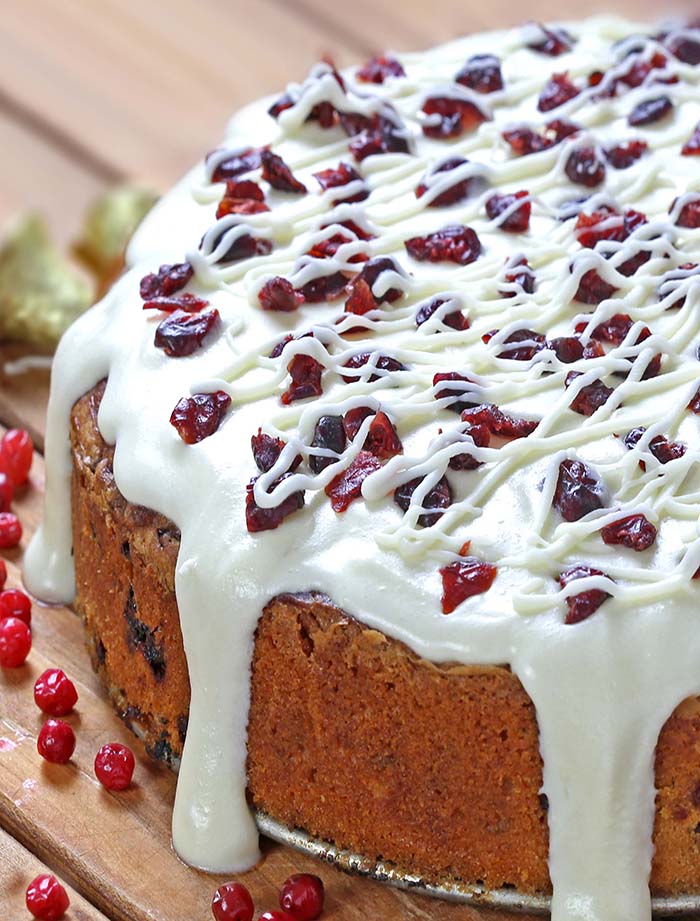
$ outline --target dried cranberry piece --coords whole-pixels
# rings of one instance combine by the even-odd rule
[[[689,202],[682,207],[675,223],[678,226],[690,229],[696,229],[700,227],[700,198]],[[671,207],[671,211],[673,211],[676,203],[675,200]]]
[[[464,410],[475,406],[476,405],[472,396],[467,400],[461,398],[465,392],[465,388],[460,383],[475,384],[470,378],[458,372],[443,372],[434,374],[433,381],[433,389],[442,384],[448,385],[434,392],[434,399],[439,400],[452,397],[452,402],[445,407],[455,413],[460,413]],[[454,386],[448,386],[452,382]]]
[[[170,422],[176,429],[183,441],[188,444],[195,444],[212,435],[217,431],[231,402],[231,397],[223,391],[216,391],[211,393],[199,393],[181,399],[176,405],[170,417]]]
[[[630,114],[628,118],[628,123],[632,126],[642,126],[654,123],[668,116],[673,109],[673,104],[668,96],[661,96],[661,97],[646,100],[637,105]]]
[[[391,372],[407,370],[405,365],[390,356],[384,355],[379,355],[376,359],[374,364],[377,370]],[[354,355],[344,363],[343,368],[358,370],[367,364],[374,353],[370,352],[362,352]],[[361,375],[343,375],[343,379],[347,384],[361,379]],[[368,382],[373,382],[379,379],[383,375],[372,373],[369,378]]]
[[[347,284],[348,297],[345,304],[345,312],[363,315],[372,310],[384,302],[393,302],[402,296],[403,292],[400,288],[389,288],[379,297],[374,295],[373,290],[375,284],[381,275],[387,271],[398,274],[404,274],[391,257],[382,256],[373,258],[366,262],[358,275]]]
[[[560,337],[552,340],[547,340],[545,344],[545,348],[553,351],[558,359],[561,363],[569,364],[582,359],[584,354],[584,347],[579,338],[575,337]]]
[[[349,410],[345,414],[343,418],[343,426],[348,440],[354,440],[364,420],[370,416],[374,415],[375,411],[365,406],[360,406]]]
[[[483,94],[489,94],[503,89],[503,81],[500,62],[496,56],[489,54],[483,54],[470,57],[464,66],[455,77],[456,82],[476,92]]]
[[[361,180],[361,176],[352,166],[341,161],[336,168],[329,168],[313,174],[324,191],[330,188],[341,188],[349,183]],[[369,191],[363,187],[363,189],[351,196],[341,195],[331,200],[331,205],[336,205],[342,202],[353,203],[368,199]]]
[[[254,485],[258,478],[254,476],[246,486],[246,503],[245,514],[248,533],[255,533],[263,531],[276,529],[283,521],[287,517],[304,506],[305,500],[303,490],[292,493],[277,506],[270,508],[264,508],[257,505],[254,494]],[[276,486],[292,474],[287,472],[273,485]]]
[[[394,57],[387,55],[381,55],[373,58],[357,71],[355,76],[358,81],[379,84],[383,84],[387,77],[401,77],[405,76],[405,72],[400,62]]]
[[[467,100],[445,97],[431,96],[426,99],[423,105],[422,110],[428,118],[423,124],[422,130],[426,136],[437,139],[453,138],[474,130],[482,123],[487,120],[486,114],[475,104]]]
[[[615,390],[607,387],[601,380],[597,379],[590,384],[583,387],[574,398],[570,404],[570,408],[577,413],[586,416],[591,416],[609,400]],[[565,387],[568,388],[574,380],[581,376],[580,372],[572,371],[567,376],[565,380]]]
[[[556,146],[564,140],[577,134],[581,129],[577,124],[561,119],[555,119],[548,123],[546,127],[547,133],[552,138],[552,146]]]
[[[476,233],[472,228],[461,225],[450,225],[442,229],[422,237],[415,237],[403,242],[409,255],[419,261],[428,261],[432,262],[447,261],[463,265],[474,262],[479,256],[481,252],[481,243]]]
[[[303,285],[298,289],[304,300],[308,304],[312,304],[324,302],[331,302],[340,298],[346,292],[347,278],[342,272],[335,272],[329,275],[324,275],[312,280]]]
[[[143,305],[144,310],[154,309],[168,313],[172,313],[176,311],[182,311],[192,313],[201,311],[210,304],[206,299],[198,297],[188,292],[181,293],[170,296],[158,296],[145,301]]]
[[[606,487],[594,469],[583,462],[575,459],[567,459],[560,463],[558,477],[553,499],[553,505],[566,521],[570,522],[579,520],[591,511],[604,507],[608,501]]]
[[[524,156],[539,152],[548,149],[552,146],[552,142],[531,129],[526,127],[507,130],[502,133],[502,137],[511,148],[516,156]]]
[[[287,405],[295,401],[313,396],[319,396],[322,392],[321,379],[324,368],[317,360],[308,355],[300,354],[294,356],[287,367],[292,381],[288,388],[281,396],[282,403]]]
[[[326,449],[333,451],[338,455],[342,454],[346,446],[346,435],[342,416],[323,415],[316,423],[311,446]],[[320,473],[328,466],[338,462],[337,458],[315,454],[311,454],[309,458],[309,465],[315,473]]]
[[[261,472],[267,472],[274,466],[286,444],[280,439],[265,433],[259,428],[257,434],[251,437],[251,448],[256,465]]]
[[[304,301],[303,295],[295,290],[290,280],[277,275],[266,282],[258,294],[258,299],[262,309],[266,311],[291,312],[297,309]]]
[[[612,343],[615,345],[619,345],[625,340],[635,322],[626,314],[616,314],[596,326],[591,333],[591,337],[599,341]],[[582,331],[585,327],[585,323],[577,325],[577,331]],[[648,332],[647,335],[641,335],[638,341],[648,338]]]
[[[388,153],[409,153],[409,147],[404,128],[388,117],[377,114],[371,120],[363,119],[366,124],[358,133],[351,129],[354,125],[346,118],[341,117],[341,121],[349,134],[354,136],[348,147],[357,161],[361,162],[369,156]]]
[[[602,240],[621,242],[625,240],[640,227],[648,222],[646,215],[629,208],[622,216],[610,208],[605,207],[590,214],[580,213],[576,225],[576,233],[578,241],[583,247],[592,248]]]
[[[680,266],[675,270],[665,274],[657,291],[659,300],[664,300],[677,291],[683,281],[694,276],[700,276],[700,266],[694,263],[687,263]],[[683,307],[686,301],[686,296],[681,296],[665,309],[679,309]]]
[[[602,183],[605,179],[605,165],[600,159],[595,149],[591,147],[583,147],[572,151],[565,165],[565,172],[571,182],[588,187],[594,187]]]
[[[463,452],[452,456],[449,462],[449,468],[460,471],[476,469],[482,465],[482,461],[477,460],[466,447]],[[488,447],[490,443],[491,433],[485,424],[471,425],[467,424],[463,429],[463,433],[470,436],[475,446],[480,447]]]
[[[679,442],[669,442],[665,436],[659,435],[652,438],[649,443],[647,449],[658,462],[663,465],[681,457],[686,453],[688,447],[684,444]],[[627,433],[623,440],[626,447],[632,449],[636,446],[646,431],[642,426],[634,429]],[[642,470],[646,470],[646,465],[644,461],[640,461],[639,465]]]
[[[469,177],[455,182],[428,202],[428,207],[443,207],[459,202],[471,194],[475,181],[475,177]],[[428,180],[432,176],[450,171],[469,162],[464,157],[451,157],[434,166],[421,180],[415,192],[417,198],[423,197],[430,188]]]
[[[554,57],[559,56],[571,50],[574,43],[573,37],[563,28],[549,28],[539,24],[535,24],[541,34],[541,39],[527,45],[528,48],[539,53]]]
[[[598,589],[594,589],[571,596],[566,599],[568,610],[565,622],[568,626],[582,622],[595,613],[605,600],[611,595],[606,592]],[[562,573],[559,578],[559,582],[562,588],[566,587],[570,582],[583,578],[593,576],[604,576],[603,571],[582,565],[577,565]]]
[[[215,309],[204,313],[194,314],[179,310],[172,313],[161,322],[156,329],[154,343],[157,348],[162,349],[169,357],[180,357],[189,356],[202,347],[205,339],[220,323],[219,311]]]
[[[603,279],[601,277],[595,269],[591,269],[582,276],[574,299],[585,304],[598,305],[604,300],[611,298],[617,290],[616,286],[610,284]]]
[[[506,439],[515,439],[529,436],[537,427],[539,423],[534,420],[528,420],[516,417],[504,412],[494,404],[483,404],[462,410],[461,420],[473,426],[485,426],[491,434]]]
[[[268,114],[276,121],[281,113],[293,107],[295,103],[291,96],[287,93],[283,93],[268,109]]]
[[[452,494],[448,480],[443,476],[428,492],[422,502],[422,508],[438,511],[425,512],[418,517],[417,522],[420,527],[430,527],[436,523],[443,514],[443,510],[449,507],[452,502]],[[405,513],[409,508],[412,496],[416,489],[422,482],[423,478],[419,477],[399,486],[394,493],[394,501]]]
[[[655,542],[657,535],[657,529],[642,513],[622,518],[603,527],[600,532],[604,542],[610,545],[622,545],[635,551],[640,552],[649,548]]]
[[[676,58],[684,63],[695,66],[700,63],[700,40],[691,37],[687,35],[676,35],[666,41],[666,47]]]
[[[294,177],[289,167],[280,156],[273,153],[266,148],[261,154],[262,168],[262,178],[268,182],[272,187],[280,191],[302,194],[307,192],[306,186]]]
[[[512,348],[506,348],[497,354],[498,358],[522,361],[528,361],[532,359],[536,353],[542,350],[545,346],[545,336],[542,334],[529,329],[519,329],[510,334],[503,342],[503,346],[524,342],[529,344]]]
[[[442,610],[444,614],[450,614],[467,598],[475,595],[485,593],[491,586],[497,574],[497,568],[493,565],[473,557],[467,557],[443,567],[439,570],[442,580],[443,589],[442,602]]]
[[[398,454],[403,453],[403,447],[395,427],[387,415],[383,411],[378,411],[370,424],[369,430],[363,446],[363,451],[368,451],[380,460],[385,461]]]
[[[331,505],[334,511],[340,513],[345,512],[352,502],[361,496],[361,490],[364,480],[370,475],[381,468],[381,464],[378,458],[368,451],[361,450],[347,468],[338,475],[326,486],[325,491],[331,501]]]
[[[264,201],[264,193],[257,184],[251,180],[228,180],[226,184],[226,191],[217,208],[216,218],[219,219],[230,213],[247,214],[261,213],[270,210]]]
[[[494,221],[505,212],[509,211],[508,216],[499,223],[499,228],[505,232],[522,233],[528,230],[531,213],[531,204],[528,191],[519,191],[511,194],[502,194],[496,193],[489,198],[486,203],[486,211],[490,220]],[[513,209],[516,202],[524,199],[523,204]]]
[[[535,288],[535,275],[528,262],[525,257],[516,257],[506,262],[506,270],[504,276],[504,281],[509,285],[517,286],[525,293],[530,294],[534,292]],[[518,292],[512,289],[503,289],[499,291],[499,295],[504,298],[510,298],[515,297]]]
[[[648,151],[648,144],[640,140],[634,140],[606,149],[605,154],[607,161],[616,169],[623,170],[630,167]]]
[[[268,255],[274,246],[271,241],[263,238],[259,238],[247,233],[243,233],[232,240],[226,251],[216,260],[217,264],[224,264],[249,258],[259,255]],[[212,253],[218,248],[225,236],[231,228],[225,228],[213,240],[211,248]],[[187,295],[179,295],[184,298]]]
[[[224,160],[216,167],[212,176],[212,182],[218,182],[236,178],[239,176],[257,169],[261,166],[261,159],[262,149],[249,148],[232,154]]]
[[[142,300],[147,301],[161,297],[167,298],[184,288],[194,274],[193,267],[187,262],[176,264],[167,264],[161,265],[157,273],[148,274],[140,280],[140,293]]]
[[[689,403],[687,408],[696,415],[700,415],[700,388],[698,390]]]
[[[557,108],[580,94],[580,89],[575,86],[568,76],[568,72],[553,74],[551,78],[542,91],[539,98],[537,107],[540,112],[547,112]]]
[[[696,156],[700,155],[700,122],[696,127],[691,137],[682,149],[682,155],[687,156]]]
[[[429,320],[442,305],[446,303],[446,299],[439,297],[435,297],[420,307],[416,315],[416,326],[419,327]],[[461,310],[456,310],[442,315],[441,323],[450,328],[459,331],[463,331],[469,328],[470,324],[468,318],[463,314]],[[438,328],[435,332],[441,332]]]

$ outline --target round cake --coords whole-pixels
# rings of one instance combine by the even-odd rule
[[[697,627],[700,562],[700,27],[678,20],[655,28],[602,17],[581,23],[473,35],[421,54],[384,55],[342,74],[327,60],[280,96],[250,105],[231,121],[224,142],[157,205],[131,243],[124,276],[65,336],[56,355],[47,429],[45,522],[26,555],[29,588],[46,600],[74,601],[85,622],[93,658],[122,717],[143,736],[152,755],[179,767],[173,845],[187,863],[213,871],[242,872],[259,858],[255,812],[429,883],[551,896],[553,921],[648,919],[652,896],[700,894],[700,632]]]

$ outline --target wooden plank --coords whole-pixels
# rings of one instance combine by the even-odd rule
[[[0,343],[0,425],[7,427],[20,427],[28,430],[37,449],[43,453],[46,422],[46,409],[49,395],[50,373],[48,368],[38,366],[34,362],[33,350],[21,345]],[[31,362],[25,365],[28,358]]]
[[[57,871],[113,921],[187,921],[208,916],[211,895],[222,880],[185,867],[170,849],[170,818],[176,778],[165,768],[149,760],[139,744],[115,716],[93,671],[84,647],[81,623],[68,609],[35,606],[33,614],[33,651],[24,667],[0,672],[0,739],[0,825]],[[368,918],[422,918],[431,921],[507,921],[503,913],[487,913],[394,890],[371,881],[353,878],[280,845],[266,844],[264,862],[240,879],[250,887],[260,911],[275,907],[277,888],[291,872],[319,872],[328,889],[327,921],[363,921]],[[48,666],[62,666],[75,682],[80,696],[76,712],[67,718],[77,733],[77,748],[69,765],[51,765],[41,761],[34,746],[43,718],[33,703],[32,688],[37,676]],[[132,789],[115,796],[103,790],[93,776],[92,761],[100,744],[116,740],[131,745],[137,756],[137,769]],[[15,503],[25,529],[24,548],[41,515],[42,461],[36,456],[30,485]],[[20,585],[21,548],[6,554],[10,572],[9,585]]]
[[[8,834],[0,828],[0,892],[3,898],[2,906],[5,910],[4,917],[21,918],[28,917],[25,905],[25,894],[27,885],[38,875],[52,872],[51,868],[45,865]],[[68,917],[71,921],[106,921],[106,916],[93,907],[77,892],[62,879],[70,900],[70,909]]]

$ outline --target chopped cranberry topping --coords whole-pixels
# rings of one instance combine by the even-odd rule
[[[427,207],[443,207],[459,202],[469,196],[475,183],[474,176],[456,181],[429,201]],[[444,173],[448,173],[460,166],[467,164],[468,160],[462,157],[452,157],[443,161],[429,170],[418,185],[415,192],[417,198],[423,197],[430,188],[428,181],[430,177]]]
[[[178,402],[170,418],[171,424],[175,427],[183,441],[189,444],[194,444],[213,434],[217,431],[226,412],[231,402],[230,396],[222,391],[216,391],[212,393],[201,393],[183,398]]]
[[[423,124],[423,132],[426,136],[437,139],[453,138],[474,130],[488,118],[485,114],[476,104],[467,100],[454,98],[433,96],[424,101],[422,110],[428,118]]]
[[[467,448],[462,452],[452,456],[449,462],[450,469],[462,471],[478,469],[482,464]],[[463,433],[470,436],[475,446],[480,447],[488,447],[490,443],[491,435],[489,428],[485,425],[468,425],[464,426]]]
[[[268,280],[263,286],[258,295],[258,299],[262,309],[266,311],[287,312],[293,312],[304,302],[303,294],[295,290],[291,282],[283,277],[277,276]]]
[[[601,277],[595,269],[591,269],[584,274],[581,279],[574,299],[585,304],[599,305],[602,301],[612,297],[617,290],[616,286],[610,284]]]
[[[681,34],[669,38],[665,43],[667,48],[676,58],[684,63],[694,66],[700,63],[700,39]]]
[[[402,127],[386,116],[377,114],[370,120],[366,120],[366,125],[357,133],[351,129],[349,133],[354,136],[349,145],[349,149],[357,161],[361,162],[368,156],[389,153],[409,153],[409,146]],[[350,126],[350,122],[341,116],[341,120],[346,128]]]
[[[243,214],[252,214],[265,212],[270,210],[264,200],[264,193],[256,183],[250,180],[229,180],[226,184],[226,191],[217,208],[216,218],[219,219],[230,213]]]
[[[106,789],[114,791],[122,791],[128,788],[131,782],[135,766],[135,760],[132,751],[126,746],[119,743],[107,743],[100,748],[95,758],[94,769],[97,779]]]
[[[44,671],[36,681],[34,687],[34,699],[36,704],[44,713],[56,717],[64,716],[72,711],[79,698],[74,684],[61,669],[52,668]]]
[[[401,77],[405,76],[405,72],[401,64],[396,58],[386,55],[381,55],[373,58],[357,71],[355,75],[358,81],[379,84],[383,84],[387,77]]]
[[[375,296],[373,289],[377,281],[384,272],[391,272],[397,274],[404,274],[391,257],[382,256],[373,258],[366,262],[358,275],[347,284],[348,297],[345,304],[345,312],[362,315],[374,309],[382,302],[393,302],[402,296],[403,292],[400,288],[389,288],[379,296]]]
[[[453,400],[446,408],[456,413],[460,413],[464,410],[475,406],[474,398],[470,394],[469,399],[461,399],[466,389],[461,385],[462,383],[475,384],[470,378],[458,372],[443,372],[434,374],[433,381],[433,388],[435,388],[440,384],[448,385],[434,392],[434,398],[438,400],[444,399],[449,397]],[[448,386],[451,382],[455,386]]]
[[[403,452],[403,447],[395,427],[387,415],[383,411],[378,411],[370,424],[368,433],[362,449],[371,453],[381,461],[385,461]]]
[[[6,512],[10,511],[11,505],[14,495],[14,486],[9,476],[4,472],[0,470],[0,512]]]
[[[682,227],[690,229],[696,229],[700,227],[700,198],[689,202],[682,207],[676,221],[676,225]],[[675,205],[675,201],[671,208],[671,212]]]
[[[15,668],[21,666],[25,661],[31,649],[32,641],[31,630],[24,621],[16,617],[5,617],[0,622],[0,668]]]
[[[261,153],[262,171],[262,178],[268,182],[272,187],[280,191],[302,194],[307,192],[306,186],[294,177],[289,167],[280,156],[266,149]]]
[[[541,34],[541,39],[529,44],[528,48],[539,53],[554,57],[559,56],[571,50],[573,46],[574,40],[570,34],[565,30],[561,28],[549,28],[537,23],[536,25]]]
[[[22,591],[18,589],[5,589],[0,592],[0,620],[9,617],[15,617],[21,620],[29,626],[31,623],[31,617],[32,603],[30,598]],[[4,585],[4,578],[2,582]]]
[[[481,252],[481,244],[475,231],[469,227],[461,225],[450,225],[442,229],[422,237],[415,237],[405,241],[404,245],[409,255],[419,261],[428,261],[433,262],[448,261],[463,265],[473,262],[478,258]]]
[[[691,137],[682,149],[682,155],[687,156],[696,156],[700,155],[700,122],[696,127]]]
[[[568,459],[560,462],[558,478],[553,499],[553,505],[561,514],[564,519],[569,522],[576,521],[592,511],[604,507],[607,503],[607,491],[605,485],[594,469],[581,461],[573,459]]]
[[[595,149],[591,147],[583,147],[572,151],[565,165],[565,172],[571,182],[588,187],[594,187],[602,183],[605,178],[605,165],[600,159]]]
[[[338,475],[326,486],[325,491],[330,499],[333,510],[339,513],[345,512],[354,499],[360,498],[362,484],[366,478],[381,467],[379,459],[369,451],[361,450],[347,468]]]
[[[428,321],[442,305],[446,303],[446,298],[435,297],[420,307],[416,315],[416,326],[419,327]],[[468,318],[463,314],[461,310],[454,310],[442,316],[440,322],[446,326],[458,331],[463,331],[469,328],[470,324]],[[440,332],[439,327],[435,332]]]
[[[580,94],[580,89],[576,87],[568,77],[568,72],[553,74],[550,80],[543,89],[538,101],[538,110],[541,112],[547,112],[557,108]]]
[[[647,223],[647,217],[640,212],[629,209],[622,216],[610,208],[605,208],[590,214],[580,213],[575,228],[578,241],[583,247],[592,248],[602,240],[621,242],[625,240],[640,227]]]
[[[319,418],[316,424],[311,445],[315,447],[329,450],[341,455],[346,448],[346,434],[342,417],[325,415]],[[316,454],[311,454],[309,458],[309,465],[315,473],[320,473],[328,466],[338,462],[338,458]]]
[[[11,549],[19,545],[23,534],[22,526],[17,516],[9,512],[0,512],[0,549]]]
[[[640,140],[634,140],[606,149],[605,154],[607,161],[616,169],[623,170],[630,167],[648,151],[648,144]]]
[[[287,913],[291,921],[314,921],[321,915],[324,904],[324,885],[320,878],[311,874],[296,874],[291,876],[284,882],[279,895],[279,902],[281,909]]]
[[[570,364],[583,358],[584,348],[579,338],[575,337],[561,337],[551,340],[547,340],[544,347],[553,351],[560,362]]]
[[[591,333],[591,337],[599,341],[612,343],[615,345],[620,345],[628,335],[634,324],[630,316],[626,314],[616,314],[596,326]],[[577,331],[581,332],[585,327],[586,323],[582,323],[577,326]],[[639,341],[644,338],[648,338],[648,335],[641,336]]]
[[[524,342],[528,345],[519,346],[512,348],[505,348],[496,355],[500,358],[521,361],[528,361],[532,359],[536,353],[542,350],[545,345],[545,336],[539,333],[529,329],[519,329],[510,334],[502,343],[505,346]],[[482,339],[486,342],[489,341],[493,333],[483,335]]]
[[[378,371],[385,371],[389,372],[402,371],[406,370],[406,366],[397,360],[385,355],[379,355],[374,362],[374,365]],[[344,363],[343,367],[349,369],[357,370],[367,365],[374,353],[370,352],[362,352],[354,355]],[[361,374],[343,376],[344,382],[349,383],[363,379]],[[372,373],[368,379],[370,383],[376,381],[383,375]]]
[[[298,289],[304,300],[307,304],[312,304],[326,302],[331,302],[338,299],[346,292],[347,280],[346,276],[341,272],[335,272],[328,275],[323,275],[309,281]]]
[[[219,311],[215,309],[203,313],[193,314],[182,311],[175,311],[164,319],[156,328],[154,343],[157,348],[162,349],[169,357],[182,357],[191,355],[202,347],[205,339],[220,323]]]
[[[605,600],[611,596],[606,592],[598,589],[594,589],[571,596],[566,599],[568,610],[565,622],[568,626],[582,622],[595,613]],[[566,587],[570,582],[583,578],[593,576],[604,576],[603,571],[582,565],[577,565],[562,573],[559,578],[559,582],[562,588]]]
[[[693,397],[687,407],[690,411],[697,415],[700,415],[700,388]]]
[[[194,274],[194,270],[188,262],[171,265],[167,264],[161,265],[157,273],[147,275],[142,278],[140,284],[140,295],[143,300],[151,300],[157,297],[169,297],[184,288]]]
[[[343,421],[344,429],[348,440],[354,440],[364,420],[369,417],[375,414],[374,410],[364,406],[360,406],[349,410],[345,414]]]
[[[622,518],[605,526],[601,530],[601,535],[605,543],[611,545],[622,545],[635,551],[640,552],[649,548],[656,541],[657,529],[642,513]]]
[[[659,435],[652,438],[649,442],[647,449],[658,462],[663,465],[684,456],[687,450],[687,446],[680,442],[669,442],[665,436]],[[624,444],[630,449],[634,448],[640,440],[646,430],[642,427],[631,430],[624,438]],[[642,470],[646,470],[646,465],[644,461],[640,461],[640,466]]]
[[[628,123],[632,126],[642,126],[657,122],[670,114],[673,109],[673,104],[668,96],[663,96],[653,99],[648,99],[637,105],[628,117]]]
[[[232,154],[224,160],[216,167],[212,176],[212,182],[218,182],[233,179],[239,176],[257,169],[261,166],[261,159],[262,149],[257,149],[250,148]]]
[[[254,477],[246,486],[246,508],[245,512],[247,531],[253,533],[276,529],[283,521],[287,517],[302,508],[305,502],[303,491],[297,491],[292,493],[275,507],[270,508],[258,506],[255,501],[254,488],[255,483],[258,478]],[[286,472],[280,479],[276,481],[275,486],[292,474]]]
[[[251,437],[251,448],[256,465],[261,472],[266,472],[270,470],[278,460],[281,453],[285,446],[285,442],[280,439],[263,432],[259,428],[257,434]],[[290,470],[294,470],[300,465],[302,458],[298,454],[292,463]]]
[[[313,174],[324,191],[330,188],[341,188],[349,183],[361,180],[361,176],[352,166],[341,161],[336,168],[330,168]],[[353,203],[367,199],[370,191],[364,187],[352,196],[340,194],[330,202],[333,206],[343,202]]]
[[[525,257],[516,257],[506,261],[506,270],[504,274],[504,282],[512,288],[499,290],[499,295],[504,298],[514,298],[518,292],[513,287],[519,288],[524,293],[530,294],[534,292],[535,288],[535,275],[528,262]]]
[[[217,889],[213,897],[211,907],[215,921],[253,921],[254,913],[254,903],[249,891],[243,884],[230,882],[224,884]]]
[[[11,429],[5,433],[0,443],[0,472],[6,474],[14,488],[24,485],[28,480],[34,452],[33,444],[29,433],[22,429]]]
[[[70,903],[68,895],[65,889],[52,874],[43,874],[35,878],[26,889],[25,900],[27,909],[32,916],[40,921],[60,921],[68,910]]]
[[[473,426],[485,426],[491,434],[506,439],[512,439],[526,437],[534,431],[539,423],[535,420],[528,420],[516,417],[504,412],[494,404],[483,404],[464,409],[461,414],[462,421],[466,422]]]
[[[604,385],[602,381],[598,379],[585,386],[579,391],[570,404],[570,408],[577,413],[586,416],[591,416],[609,400],[615,390]],[[566,376],[565,387],[569,387],[575,379],[581,376],[580,372],[572,371]]]
[[[198,297],[188,292],[170,296],[159,296],[145,301],[143,305],[144,310],[153,309],[168,313],[172,313],[176,311],[183,311],[191,313],[195,313],[200,311],[207,307],[209,303],[206,299]]]
[[[444,509],[448,508],[452,501],[452,495],[448,479],[443,476],[434,487],[429,490],[422,502],[422,508],[437,511],[425,512],[418,517],[418,524],[422,527],[429,527],[435,524],[441,517]],[[423,479],[419,477],[403,484],[394,491],[394,502],[405,512],[409,508],[413,494],[418,486],[422,483]]]
[[[73,730],[66,722],[56,719],[48,719],[41,728],[37,741],[37,750],[41,757],[50,763],[63,764],[67,763],[72,756],[75,748],[76,740]]]
[[[524,156],[539,152],[550,148],[552,145],[551,141],[529,128],[523,127],[508,130],[503,132],[502,137],[509,145],[516,156]]]
[[[303,354],[297,354],[291,360],[288,366],[291,382],[288,388],[281,396],[281,401],[286,405],[297,400],[304,399],[313,396],[318,396],[322,393],[321,380],[324,366],[310,356]]]
[[[490,53],[472,56],[454,78],[456,82],[478,93],[489,94],[503,89],[503,81],[499,59]]]
[[[514,233],[522,233],[528,230],[531,213],[531,204],[528,191],[519,191],[511,194],[494,194],[486,201],[486,211],[490,220],[495,221],[505,212],[509,212],[507,216],[498,223],[501,230]],[[514,208],[516,202],[525,199],[522,205]]]
[[[450,564],[440,569],[443,587],[442,610],[444,614],[450,614],[465,600],[469,597],[486,592],[491,586],[497,574],[497,568],[493,565],[473,557],[468,557]]]
[[[267,239],[256,237],[247,232],[233,238],[224,253],[217,258],[216,264],[224,264],[250,258],[259,255],[266,255],[270,253],[273,247],[273,243]],[[226,228],[218,234],[211,247],[212,254],[219,247],[222,241],[231,228]],[[183,298],[188,296],[182,294]]]

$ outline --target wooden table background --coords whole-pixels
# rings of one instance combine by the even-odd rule
[[[0,23],[0,228],[7,228],[14,216],[35,210],[47,217],[56,240],[65,245],[76,236],[87,205],[103,190],[127,178],[164,190],[218,140],[228,116],[240,105],[304,76],[312,63],[327,52],[342,66],[385,49],[417,49],[468,31],[515,24],[525,19],[579,18],[583,13],[615,12],[650,20],[684,8],[681,1],[669,8],[655,0],[577,0],[531,0],[527,5],[501,0],[178,0],[2,0]],[[83,651],[80,625],[68,610],[35,610],[35,648],[26,667],[0,675],[0,911],[1,918],[24,919],[24,889],[31,878],[48,865],[71,886],[71,921],[203,921],[211,917],[208,903],[216,881],[184,868],[167,849],[173,777],[140,756],[138,782],[124,797],[107,796],[90,776],[91,756],[102,741],[129,737],[109,711]],[[324,869],[330,897],[325,919],[422,919],[426,921],[503,921],[507,916],[410,896]],[[49,664],[65,666],[78,683],[81,701],[73,720],[80,740],[74,761],[68,768],[41,764],[34,747],[40,719],[31,699],[32,680]],[[40,450],[48,379],[36,373],[15,378],[0,377],[0,424],[29,426]],[[319,868],[312,860],[271,845],[266,860],[249,880],[261,910],[275,907],[274,892],[289,871]],[[17,504],[28,536],[39,519],[43,468],[37,454],[30,488]],[[12,584],[20,584],[20,552],[10,555]]]

